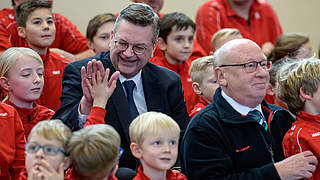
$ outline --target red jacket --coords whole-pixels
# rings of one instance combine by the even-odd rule
[[[153,63],[171,70],[177,73],[181,77],[182,87],[184,92],[184,96],[186,103],[188,113],[190,113],[195,104],[198,102],[199,96],[194,93],[192,86],[192,82],[191,78],[189,74],[189,69],[191,65],[192,61],[192,59],[189,59],[182,64],[170,64],[164,56],[160,57],[154,57],[150,59],[151,63],[152,61]]]
[[[303,111],[299,111],[296,122],[293,123],[291,128],[285,135],[283,141],[283,147],[285,156],[288,157],[301,152],[309,150],[319,159],[320,157],[320,115],[311,115]],[[312,177],[311,180],[320,180],[320,167],[317,167],[315,172],[314,172]]]
[[[19,115],[23,125],[23,127],[25,131],[25,136],[27,139],[32,129],[39,121],[46,120],[50,120],[54,113],[54,111],[43,106],[39,105],[36,103],[34,103],[34,107],[32,108],[22,108],[17,106],[10,101],[8,100],[7,99],[4,103],[8,104],[14,107],[17,111]]]
[[[72,24],[72,22],[65,17],[59,14],[54,13],[54,18],[56,30],[56,34],[55,39],[50,48],[58,48],[66,51],[70,53],[75,54],[82,52],[88,49],[86,38],[79,31],[76,26]],[[27,47],[27,44],[25,40],[19,36],[17,30],[17,26],[14,9],[5,8],[0,11],[0,51],[3,51],[11,47]]]
[[[5,180],[18,179],[20,173],[25,166],[24,146],[25,142],[25,138],[22,123],[16,110],[12,107],[3,103],[0,103],[0,179]]]
[[[43,91],[37,103],[41,105],[56,111],[61,103],[59,99],[62,93],[62,78],[64,69],[67,65],[70,62],[63,57],[53,52],[48,51],[48,54],[44,55],[40,55],[44,63],[44,86]]]
[[[196,34],[196,38],[198,42],[208,55],[211,50],[212,50],[211,41],[213,35],[219,30],[223,28],[238,28],[244,38],[250,39],[254,41],[260,46],[264,43],[270,41],[268,42],[274,43],[277,38],[282,34],[282,29],[280,23],[276,14],[269,3],[265,1],[254,0],[252,6],[250,10],[249,20],[248,21],[238,15],[229,5],[226,0],[211,0],[206,2],[201,6],[197,12],[196,19],[197,30]]]
[[[105,124],[105,122],[104,118],[106,113],[106,109],[105,108],[97,107],[93,106],[91,110],[89,115],[86,120],[86,122],[84,126],[85,127],[90,125],[99,124]]]
[[[209,104],[209,102],[203,98],[201,97],[200,96],[199,101],[194,107],[189,114],[190,118],[192,118],[199,112]]]
[[[168,169],[166,174],[167,180],[186,180],[187,178],[186,176],[181,173],[177,171],[173,171],[170,169]],[[150,180],[150,178],[146,176],[143,172],[143,169],[141,165],[138,169],[137,175],[135,176],[133,180]]]

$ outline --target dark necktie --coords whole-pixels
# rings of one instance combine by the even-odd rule
[[[132,120],[139,115],[139,112],[137,110],[133,97],[133,91],[136,85],[134,81],[132,80],[127,81],[123,82],[123,84],[125,88],[127,96],[127,98],[130,110],[131,117],[131,121]]]
[[[265,120],[260,111],[259,111],[255,109],[251,111],[246,115],[252,118],[257,121],[260,125],[264,127],[265,131],[266,130],[268,129],[268,126]]]

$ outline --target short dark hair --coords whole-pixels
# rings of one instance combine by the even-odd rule
[[[176,26],[177,30],[179,30],[177,31],[189,29],[187,28],[192,27],[195,32],[196,28],[196,25],[189,17],[182,13],[174,12],[172,13],[170,13],[163,16],[160,21],[160,32],[159,37],[160,37],[166,42],[168,36],[172,30],[173,27]]]
[[[42,8],[46,8],[50,10],[51,12],[52,8],[52,5],[48,2],[44,0],[27,0],[23,2],[18,6],[16,7],[15,12],[16,16],[17,24],[19,27],[25,27],[28,19],[29,15],[37,9]]]
[[[158,16],[150,6],[146,4],[142,3],[133,3],[121,11],[114,25],[113,32],[116,33],[120,22],[123,19],[135,25],[141,26],[144,27],[151,25],[153,30],[152,35],[153,35],[152,42],[154,44],[155,44],[159,35],[160,27],[160,21]]]
[[[95,16],[94,18],[89,21],[86,32],[86,38],[89,40],[93,41],[93,38],[96,34],[99,28],[104,24],[110,22],[115,22],[116,20],[116,16],[110,13],[106,13],[104,14],[100,14]]]

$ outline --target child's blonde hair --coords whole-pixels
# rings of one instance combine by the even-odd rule
[[[157,133],[164,130],[167,130],[173,133],[178,137],[179,137],[180,132],[180,128],[178,124],[169,116],[165,114],[158,112],[147,112],[140,115],[133,120],[129,127],[129,133],[131,142],[137,143],[140,147],[144,141],[146,137],[146,133]]]
[[[33,50],[29,48],[19,47],[13,47],[4,51],[0,57],[0,77],[6,77],[8,72],[11,68],[16,62],[18,60],[24,56],[29,56],[37,60],[43,65],[43,62],[39,54]]]
[[[239,38],[242,38],[242,36],[239,30],[234,28],[224,28],[216,32],[213,36],[211,41],[212,43],[212,50],[214,53],[217,49],[216,46],[218,42],[231,36],[239,36]]]
[[[189,71],[190,77],[191,75],[192,82],[196,82],[200,84],[201,84],[203,79],[206,74],[206,72],[205,72],[207,68],[213,68],[213,64],[214,60],[213,56],[204,56],[206,57],[201,57],[193,61],[190,67]]]
[[[282,67],[277,75],[278,85],[277,92],[279,97],[282,101],[286,102],[290,111],[295,114],[299,111],[303,110],[305,102],[300,96],[300,87],[303,92],[311,95],[312,96],[318,89],[320,81],[320,60],[315,58],[310,58],[288,64]]]
[[[70,128],[64,124],[61,120],[55,119],[52,120],[46,120],[38,122],[32,129],[28,138],[28,141],[30,141],[31,137],[35,134],[39,136],[39,135],[49,140],[56,140],[61,143],[62,143],[64,151],[65,150],[67,149],[67,145],[69,141],[72,134],[72,132]]]
[[[68,145],[67,151],[70,155],[73,165],[78,174],[82,175],[80,176],[90,177],[96,174],[107,170],[111,171],[112,167],[116,164],[120,150],[120,137],[114,128],[109,125],[103,124],[98,124],[96,125],[91,125],[79,130],[74,132],[72,136]]]

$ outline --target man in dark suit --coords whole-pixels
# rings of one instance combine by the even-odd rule
[[[147,61],[152,57],[155,47],[159,32],[159,18],[149,5],[138,3],[134,3],[121,11],[115,23],[110,44],[110,52],[103,52],[92,58],[82,60],[69,64],[65,69],[63,77],[63,92],[61,98],[62,102],[54,117],[60,119],[74,130],[80,129],[84,123],[87,115],[88,115],[92,106],[92,100],[83,94],[81,83],[81,67],[86,65],[92,59],[96,59],[102,62],[103,66],[110,69],[110,75],[116,71],[120,71],[120,76],[117,82],[117,86],[112,95],[109,99],[106,107],[107,113],[105,117],[105,123],[113,126],[121,136],[121,145],[125,151],[120,161],[120,167],[128,167],[136,170],[137,160],[132,156],[130,151],[129,126],[134,117],[139,114],[149,111],[155,111],[164,113],[176,120],[183,132],[187,125],[189,120],[184,100],[180,77],[175,73],[171,71],[153,64]],[[100,68],[92,68],[92,70],[87,70],[86,78],[90,79]],[[125,85],[127,81],[133,82],[134,90],[130,92]],[[133,100],[128,97],[133,93]]]

